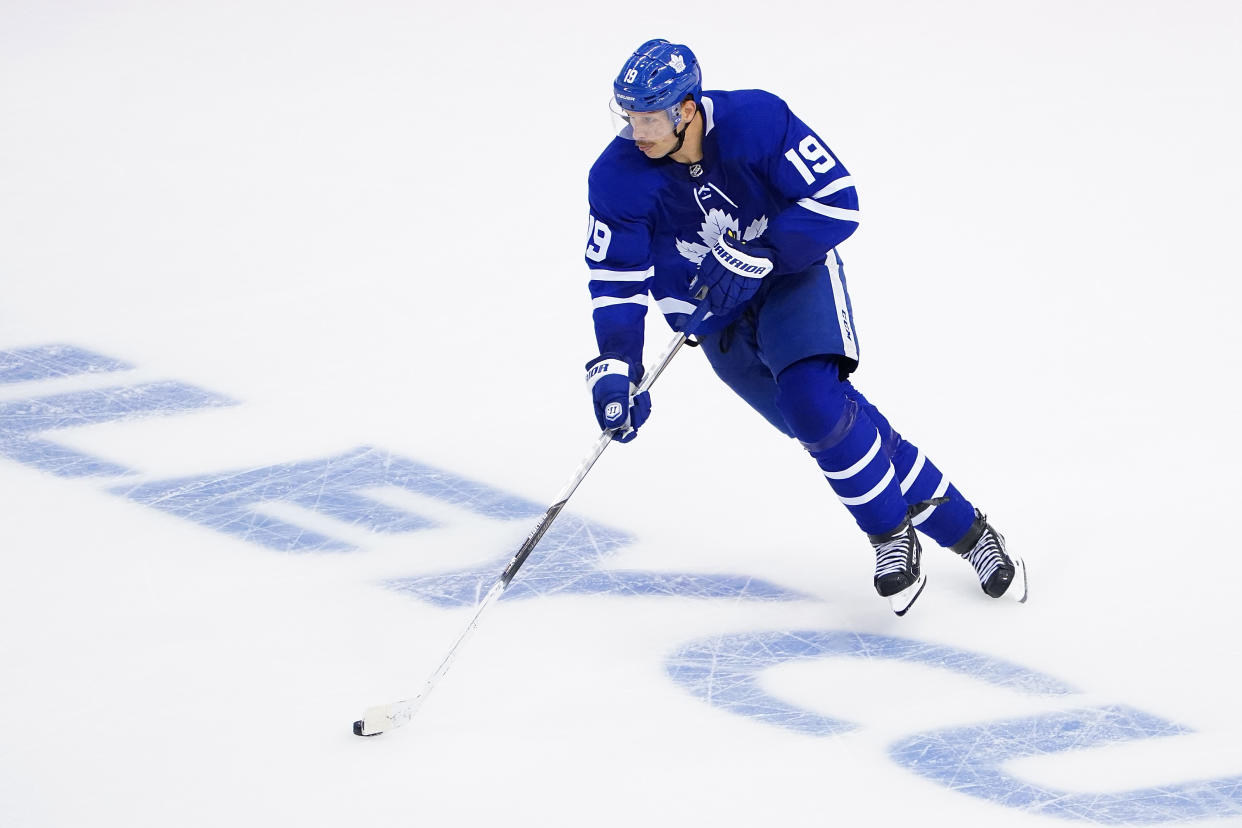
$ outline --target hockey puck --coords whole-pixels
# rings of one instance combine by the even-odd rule
[[[363,720],[358,720],[353,723],[353,733],[358,736],[363,736],[365,737],[377,735],[383,731],[379,731],[369,734],[363,733]]]

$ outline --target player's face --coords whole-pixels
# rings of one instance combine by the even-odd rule
[[[652,112],[626,112],[626,116],[632,129],[634,139],[639,150],[652,158],[660,158],[667,154],[676,144],[673,122],[667,110]]]
[[[675,117],[680,113],[684,123],[686,112],[693,105],[684,103],[681,107],[647,112],[640,112],[623,109],[613,100],[609,100],[618,134],[624,138],[634,140],[638,149],[652,159],[664,157],[677,146],[677,137],[675,133]]]

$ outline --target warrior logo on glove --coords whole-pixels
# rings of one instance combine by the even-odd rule
[[[734,255],[721,238],[712,249],[712,254],[728,268],[738,274],[752,276],[756,278],[761,278],[771,271],[772,267],[771,261],[767,259],[758,259],[743,255]]]
[[[758,291],[763,278],[774,270],[773,251],[758,242],[749,244],[739,239],[731,229],[720,235],[710,252],[700,263],[695,281],[691,286],[692,292],[706,285],[708,292],[705,300],[715,316],[726,316],[753,298]]]
[[[601,429],[613,432],[613,438],[619,442],[628,442],[636,436],[637,430],[646,420],[650,412],[650,397],[648,392],[637,393],[637,385],[642,380],[643,370],[642,364],[632,364],[619,354],[608,353],[591,360],[586,366],[586,382],[593,399],[596,415]]]

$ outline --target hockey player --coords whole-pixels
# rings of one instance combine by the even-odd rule
[[[906,612],[925,588],[918,531],[970,561],[987,596],[1026,599],[1026,574],[1021,559],[1007,552],[1004,539],[918,448],[902,437],[848,379],[859,363],[859,350],[838,246],[858,227],[858,202],[852,178],[826,143],[776,96],[760,90],[703,92],[699,64],[689,47],[658,39],[643,43],[625,63],[614,83],[613,109],[620,131],[589,172],[589,237],[586,252],[599,356],[587,364],[587,380],[599,424],[622,443],[633,439],[651,411],[648,393],[635,394],[641,380],[644,320],[650,296],[675,331],[686,324],[704,285],[710,312],[694,333],[717,376],[777,429],[801,442],[876,551],[875,587],[899,616]]]

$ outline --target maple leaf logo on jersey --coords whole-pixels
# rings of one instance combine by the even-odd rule
[[[766,216],[760,216],[749,225],[743,236],[743,241],[748,242],[757,238],[763,234],[767,229],[768,221]]]
[[[736,235],[739,231],[739,223],[737,219],[723,210],[713,208],[707,212],[698,234],[704,243],[702,244],[676,239],[676,247],[681,256],[698,265],[725,231],[732,230]],[[750,223],[742,237],[743,241],[749,242],[763,234],[767,230],[768,221],[766,216],[761,216]]]

